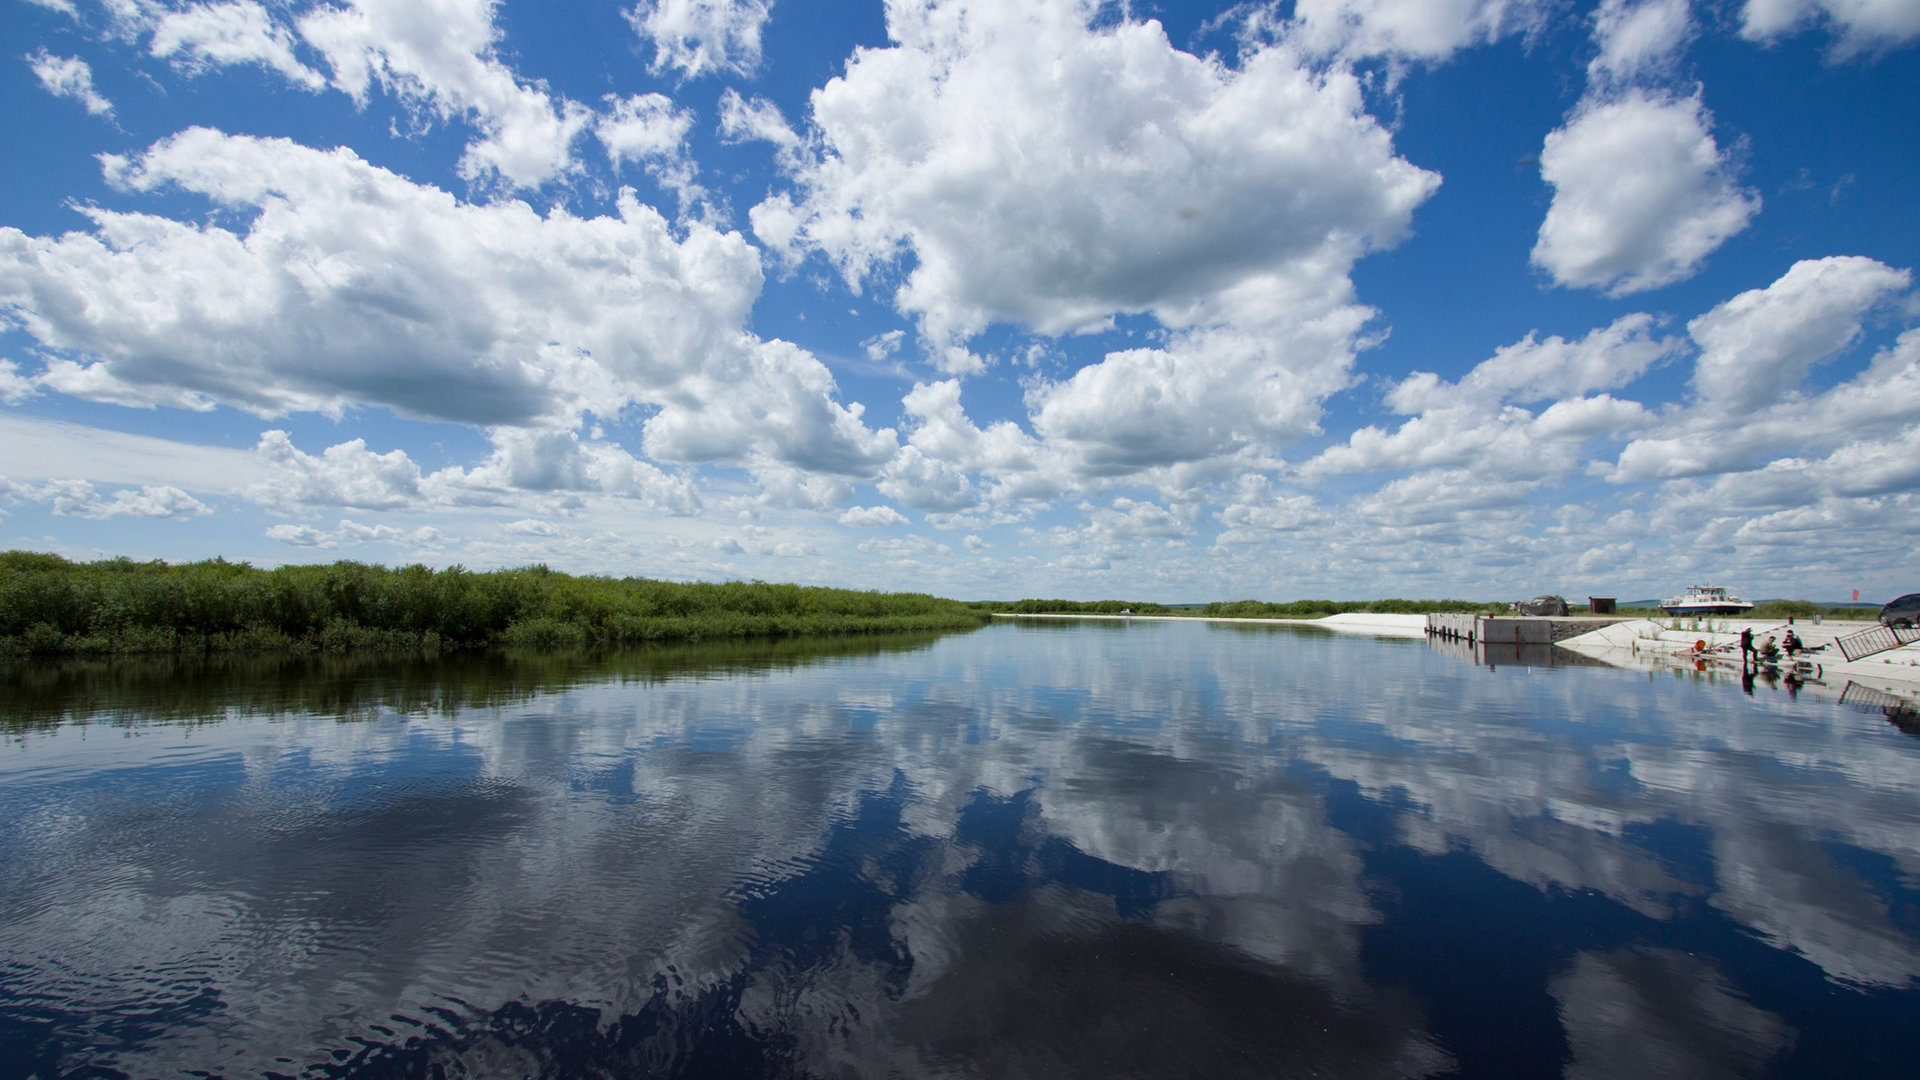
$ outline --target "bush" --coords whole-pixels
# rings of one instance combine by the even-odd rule
[[[863,592],[760,582],[676,583],[637,578],[572,577],[539,565],[477,574],[459,566],[437,571],[419,564],[394,569],[348,561],[322,566],[285,566],[269,571],[221,560],[175,565],[114,560],[76,564],[54,554],[0,552],[0,656],[277,651],[337,653],[369,649],[421,651],[500,645],[552,648],[594,644],[809,634],[947,630],[976,627],[988,617],[976,608],[922,594]]]

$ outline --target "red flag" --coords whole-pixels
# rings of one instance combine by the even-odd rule
[[[1856,588],[1852,590],[1852,598],[1854,602],[1858,602],[1860,598],[1859,590]]]

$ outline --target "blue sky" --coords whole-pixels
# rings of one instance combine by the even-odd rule
[[[1667,594],[1704,580],[1757,596],[1883,599],[1911,589],[1920,459],[1920,187],[1920,0],[1324,0],[1240,5],[1052,0],[649,0],[559,5],[473,0],[2,0],[0,145],[0,545],[92,557],[520,565],[680,579],[754,578],[983,597],[1245,598]]]

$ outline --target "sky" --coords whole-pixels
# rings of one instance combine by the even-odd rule
[[[1751,597],[1882,600],[1914,590],[1920,483],[1920,0],[1312,0],[1241,4],[1072,0],[635,0],[557,4],[500,0],[0,0],[0,546],[85,558],[518,566],[683,580],[756,579],[982,598],[1244,599],[1669,595],[1707,581]]]

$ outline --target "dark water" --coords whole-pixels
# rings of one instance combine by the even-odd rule
[[[1585,667],[1474,667],[1423,643],[1191,624],[1010,625],[936,640],[568,657],[495,657],[407,667],[364,661],[8,670],[0,698],[0,1076],[1632,1077],[1914,1076],[1920,1053],[1920,741],[1876,712],[1676,677]]]

